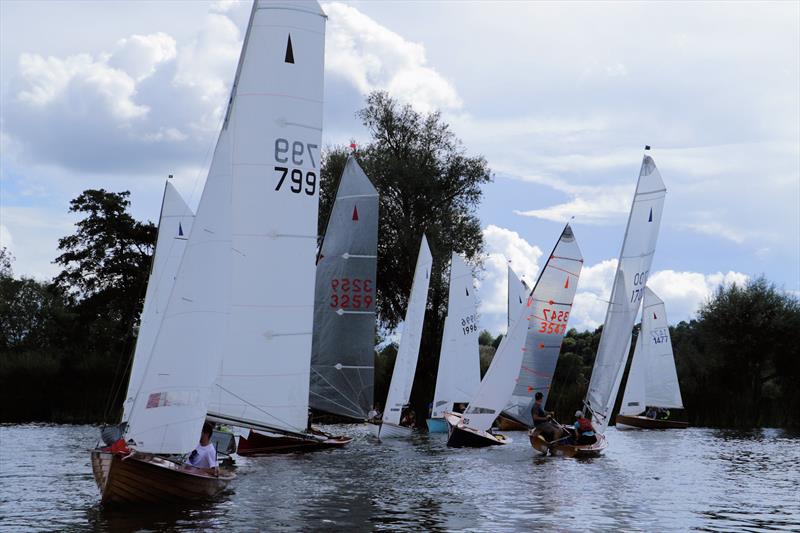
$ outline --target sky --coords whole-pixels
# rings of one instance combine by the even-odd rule
[[[478,282],[482,327],[498,333],[506,324],[506,264],[532,282],[565,223],[570,219],[585,261],[569,326],[590,330],[602,324],[645,143],[649,145],[668,190],[650,286],[665,302],[671,324],[690,319],[718,286],[764,275],[783,290],[800,295],[800,2],[655,2],[353,2],[321,2],[327,15],[324,142],[325,146],[368,142],[368,135],[355,116],[369,91],[384,90],[423,113],[439,109],[470,155],[484,154],[494,174],[479,209],[487,255]],[[157,222],[164,181],[168,173],[192,207],[197,204],[236,66],[251,3],[230,1],[92,2],[3,0],[0,4],[0,245],[12,250],[15,274],[47,279],[56,273],[57,238],[73,233],[76,218],[67,212],[69,201],[85,189],[130,190],[133,216]]]

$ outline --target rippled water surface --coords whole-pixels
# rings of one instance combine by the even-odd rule
[[[608,432],[609,448],[603,457],[590,460],[539,457],[522,433],[508,433],[515,441],[508,446],[482,449],[447,449],[444,435],[418,435],[412,440],[376,444],[362,425],[328,428],[357,437],[346,449],[299,455],[238,459],[238,476],[226,494],[214,502],[180,509],[106,509],[99,505],[99,494],[92,476],[88,452],[95,444],[97,429],[89,426],[0,426],[0,531],[156,531],[223,530],[227,531],[394,530],[418,531],[427,530],[521,531],[536,528],[565,531],[620,529],[630,531],[704,530],[723,531],[800,530],[800,435],[774,430],[760,430],[747,433],[706,429],[658,432]]]

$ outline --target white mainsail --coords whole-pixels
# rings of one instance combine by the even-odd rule
[[[377,249],[379,194],[352,155],[347,160],[338,188],[317,262],[316,277],[314,324],[311,364],[310,405],[314,409],[362,420],[366,418],[373,401]]]
[[[224,344],[229,309],[231,230],[231,147],[229,130],[223,129],[219,137],[203,192],[186,246],[149,360],[143,374],[142,384],[131,409],[125,437],[138,450],[151,453],[182,454],[194,448],[207,413],[207,408],[212,386],[217,376]]]
[[[567,224],[541,273],[533,291],[533,309],[530,328],[527,333],[523,358],[516,384],[504,413],[514,419],[529,426],[533,424],[531,408],[536,393],[540,392],[544,395],[543,404],[546,403],[572,306],[583,264],[582,255],[571,227]]]
[[[432,255],[425,235],[423,235],[419,253],[416,264],[414,277],[403,327],[403,331],[394,367],[383,416],[383,421],[394,424],[399,425],[403,407],[408,403],[411,393],[418,358],[431,273]]]
[[[476,392],[480,382],[480,367],[478,337],[479,333],[472,272],[470,268],[459,254],[453,252],[451,263],[448,309],[445,319],[432,412],[432,418],[443,418],[445,411],[452,411],[454,403],[468,402]]]
[[[510,331],[514,319],[518,314],[520,309],[525,303],[530,292],[530,289],[526,283],[518,277],[509,264],[507,268],[507,331]]]
[[[325,16],[316,1],[259,0],[253,7],[228,114],[227,129],[235,142],[232,153],[232,191],[229,202],[232,209],[232,244],[228,252],[233,267],[229,282],[231,310],[222,362],[208,411],[211,418],[245,427],[267,427],[300,433],[307,427],[315,276],[321,133],[322,129]]]
[[[637,415],[642,413],[647,406],[674,408],[683,408],[682,400],[677,375],[664,302],[648,287],[646,287],[643,303],[641,328],[633,357],[620,412],[624,415]]]
[[[623,243],[602,334],[595,361],[585,403],[592,413],[594,427],[602,433],[608,425],[630,348],[632,330],[644,292],[646,282],[649,274],[656,245],[666,190],[656,165],[650,155],[645,155],[642,164]]]
[[[191,228],[194,217],[193,213],[169,180],[165,186],[158,228],[158,233],[151,271],[149,276],[132,365],[127,392],[123,406],[122,422],[127,422],[136,396],[142,383],[144,372],[150,357],[158,330],[162,320]]]

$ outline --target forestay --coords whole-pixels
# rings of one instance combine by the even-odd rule
[[[632,362],[620,413],[624,415],[636,415],[642,413],[649,406],[673,408],[683,408],[682,400],[677,375],[664,302],[647,286],[643,301],[642,322]]]
[[[530,292],[530,289],[525,282],[520,279],[509,265],[507,269],[507,332],[511,328],[514,318],[519,313],[519,309],[524,305]]]
[[[327,226],[317,263],[311,369],[310,404],[315,409],[363,420],[370,409],[373,397],[375,328],[375,300],[379,196],[376,190],[352,155],[347,160]]]
[[[129,420],[132,406],[141,386],[144,372],[151,355],[156,336],[162,320],[191,228],[194,214],[169,180],[165,186],[158,228],[158,234],[140,322],[126,398],[123,404],[122,422]]]
[[[227,129],[235,142],[232,157],[232,245],[228,250],[233,272],[229,280],[231,311],[221,367],[208,414],[243,427],[268,427],[292,431],[304,431],[307,423],[314,294],[321,131],[322,125],[325,16],[316,1],[297,2],[260,0],[254,5],[245,39],[227,118]]]
[[[585,402],[592,412],[595,428],[602,433],[607,427],[616,398],[621,377],[630,348],[631,333],[649,274],[657,240],[666,189],[653,159],[646,154],[643,160],[623,243],[601,338]]]
[[[395,424],[399,424],[403,408],[409,401],[417,363],[422,332],[432,265],[432,256],[425,236],[423,235],[417,262],[402,333],[385,407],[383,421]]]
[[[453,252],[451,262],[450,281],[448,303],[448,313],[445,319],[444,332],[441,347],[432,414],[432,418],[443,418],[444,411],[452,411],[453,403],[468,402],[476,392],[480,382],[480,368],[476,303],[474,291],[472,271],[459,254]]]
[[[571,228],[568,224],[564,229],[540,275],[533,291],[531,326],[527,331],[524,354],[517,381],[510,400],[504,413],[525,425],[532,426],[531,408],[536,391],[544,395],[543,404],[546,403],[572,306],[583,263],[582,255]]]

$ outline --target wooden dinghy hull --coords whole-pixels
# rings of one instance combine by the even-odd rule
[[[639,415],[617,415],[615,420],[617,429],[621,430],[636,429],[684,429],[688,427],[688,422],[673,420],[663,420],[653,419]]]
[[[529,427],[528,426],[508,417],[504,416],[501,414],[498,418],[496,422],[498,429],[505,431],[528,431]]]
[[[167,460],[159,456],[134,452],[127,455],[97,448],[90,453],[94,476],[102,495],[102,504],[171,504],[212,499],[223,491],[231,480],[235,478],[235,474],[222,469],[219,476],[210,475],[199,469]]]
[[[250,430],[248,437],[240,436],[238,446],[237,453],[242,456],[252,456],[315,451],[333,448],[340,448],[350,443],[353,439],[348,436],[335,436],[320,432],[314,432],[317,436],[326,438],[315,438],[311,436],[306,438],[280,434],[274,434],[268,435]]]
[[[394,424],[386,422],[383,422],[379,424],[369,423],[371,434],[379,440],[401,438],[407,438],[411,436],[413,432],[413,428]]]
[[[573,458],[583,458],[596,457],[600,456],[607,447],[607,441],[604,435],[600,434],[597,435],[597,440],[594,444],[582,445],[563,444],[559,443],[550,445],[536,430],[529,431],[529,437],[532,447],[541,453],[545,455],[549,453],[552,455]]]
[[[497,445],[504,445],[513,441],[503,435],[495,434],[473,428],[463,425],[461,414],[453,413],[445,413],[445,419],[448,425],[448,438],[447,445],[451,447],[485,447]]]

